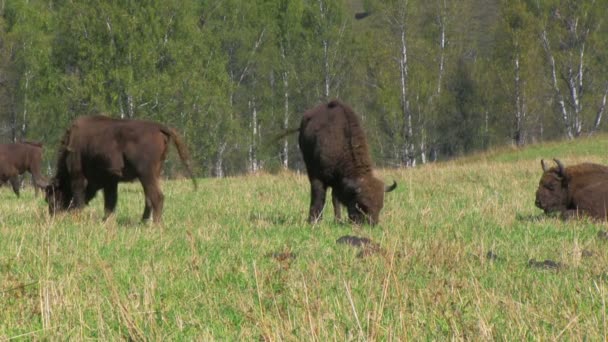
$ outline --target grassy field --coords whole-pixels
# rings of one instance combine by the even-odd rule
[[[164,181],[165,199],[164,223],[159,226],[139,224],[144,199],[139,184],[121,184],[116,216],[104,224],[101,196],[82,212],[49,218],[43,198],[35,197],[30,188],[18,200],[7,187],[0,188],[0,338],[67,340],[289,340],[437,340],[454,339],[487,340],[606,340],[608,332],[606,301],[608,297],[608,241],[597,234],[608,229],[607,224],[588,221],[566,222],[543,215],[534,205],[534,194],[541,173],[540,158],[560,157],[566,165],[584,161],[608,163],[608,136],[571,142],[532,146],[522,151],[504,150],[408,170],[381,170],[377,174],[387,181],[395,179],[400,186],[388,196],[378,227],[358,226],[335,223],[330,202],[324,221],[314,227],[305,223],[309,198],[308,182],[304,174],[287,173],[222,179],[201,179],[196,193],[188,181]],[[366,236],[380,247],[363,249],[335,242],[342,235]]]

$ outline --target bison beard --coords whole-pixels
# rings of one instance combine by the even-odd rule
[[[0,144],[0,186],[6,182],[9,181],[16,195],[19,197],[20,193],[19,176],[27,171],[31,173],[33,179],[36,195],[38,192],[38,188],[44,188],[48,183],[41,174],[42,154],[43,151],[42,144],[35,142],[18,142],[20,143]]]
[[[385,192],[389,192],[396,188],[396,183],[386,188],[384,183],[373,175],[371,160],[366,139],[358,117],[353,112],[351,108],[336,99],[326,104],[322,104],[306,112],[303,116],[299,130],[299,146],[304,159],[311,187],[311,196],[309,216],[309,222],[315,222],[321,219],[328,186],[332,188],[332,201],[336,218],[341,219],[341,203],[347,207],[349,217],[353,222],[376,224],[379,219],[379,214],[383,206]]]
[[[93,199],[98,190],[103,190],[105,211],[104,220],[113,213],[117,202],[117,193],[118,183],[137,179],[141,182],[145,196],[145,204],[142,220],[148,220],[152,213],[154,222],[161,222],[164,199],[159,183],[162,164],[167,155],[170,141],[173,140],[181,160],[196,188],[196,183],[189,165],[188,152],[180,136],[171,128],[151,121],[114,119],[104,116],[84,116],[76,119],[64,135],[59,151],[56,174],[46,189],[46,199],[51,214],[64,210],[81,208]]]
[[[608,167],[603,165],[586,163],[565,167],[559,160],[555,159],[557,166],[550,168],[541,160],[543,171],[536,194],[535,205],[547,213],[558,212],[564,218],[573,218],[581,216],[588,216],[597,219],[606,220],[608,211]]]

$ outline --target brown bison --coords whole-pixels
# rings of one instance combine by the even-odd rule
[[[543,172],[536,194],[535,205],[547,213],[556,212],[560,213],[563,218],[570,218],[584,215],[597,219],[606,220],[608,211],[608,167],[598,164],[584,163],[566,167],[555,158],[556,166],[550,168],[541,160]]]
[[[43,150],[42,143],[25,141],[16,143],[0,144],[0,185],[8,181],[12,186],[14,192],[19,198],[20,192],[20,185],[19,176],[27,171],[32,175],[36,194],[39,188],[44,188],[47,183],[41,173],[42,156]]]
[[[105,211],[104,220],[113,213],[117,202],[117,183],[138,179],[142,184],[145,196],[145,205],[142,220],[148,220],[152,211],[153,222],[161,222],[164,198],[159,185],[159,181],[162,165],[168,152],[170,141],[174,142],[181,160],[196,187],[196,182],[191,171],[187,149],[175,130],[158,123],[140,120],[123,120],[100,115],[78,117],[66,132],[62,140],[58,155],[56,174],[46,189],[46,197],[51,215],[56,212],[74,208],[81,208],[95,196],[98,190],[103,190]]]
[[[341,203],[347,207],[349,219],[357,223],[366,222],[372,224],[377,224],[384,200],[384,193],[394,190],[397,185],[395,181],[389,188],[373,175],[372,164],[365,135],[359,119],[349,106],[337,100],[322,104],[306,112],[303,116],[299,130],[299,146],[303,156],[311,186],[311,196],[309,216],[309,222],[315,222],[321,218],[326,196],[327,187],[332,187],[332,201],[336,220],[341,218]]]

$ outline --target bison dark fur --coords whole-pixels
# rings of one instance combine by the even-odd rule
[[[309,222],[315,222],[321,218],[326,196],[327,187],[332,187],[332,199],[335,215],[338,220],[342,217],[340,203],[347,207],[349,217],[353,222],[377,224],[384,201],[384,193],[392,190],[396,187],[396,183],[389,187],[385,187],[384,183],[373,175],[372,164],[365,135],[359,119],[354,113],[350,107],[337,100],[322,104],[304,113],[299,130],[299,144],[306,166],[311,188],[311,197],[309,215]]]
[[[588,216],[597,219],[606,220],[608,211],[608,167],[599,164],[585,163],[564,167],[559,160],[555,159],[557,166],[549,168],[541,161],[543,172],[536,194],[536,206],[542,209],[547,213],[555,212],[560,213],[563,218],[569,218],[583,216]]]
[[[16,195],[19,197],[20,194],[19,189],[20,187],[19,176],[27,171],[31,173],[36,191],[40,188],[44,188],[48,183],[41,174],[41,169],[43,148],[41,143],[31,142],[24,141],[24,142],[5,144],[0,144],[0,185],[9,181]]]
[[[174,142],[181,160],[196,186],[189,163],[188,151],[177,132],[173,129],[152,121],[114,119],[106,116],[99,115],[95,116],[83,116],[76,119],[66,132],[62,140],[58,155],[56,174],[45,191],[50,213],[75,208],[81,208],[95,196],[98,190],[103,190],[104,196],[105,219],[114,212],[117,201],[117,187],[119,182],[139,180],[144,188],[145,204],[142,220],[148,220],[152,212],[154,222],[161,221],[164,199],[159,183],[162,165],[167,155],[170,141]]]

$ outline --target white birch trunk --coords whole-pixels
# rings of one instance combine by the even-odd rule
[[[608,94],[608,83],[607,81],[606,87],[600,106],[596,115],[596,120],[595,118],[593,129],[592,127],[591,134],[592,134],[599,129],[601,122],[606,106]]]
[[[525,144],[525,134],[524,123],[526,114],[524,100],[522,90],[522,84],[520,74],[520,56],[517,52],[514,63],[515,65],[515,114],[516,123],[514,140],[516,145],[521,146]]]
[[[28,98],[29,82],[31,78],[31,73],[28,69],[25,73],[25,83],[24,96],[23,111],[22,116],[21,135],[21,139],[24,139],[26,137],[27,123],[26,125],[27,120],[28,110],[27,111],[28,105]]]
[[[289,75],[286,70],[283,74],[284,96],[284,111],[283,130],[285,131],[289,129],[289,81],[288,79]],[[289,156],[288,154],[289,150],[289,146],[288,139],[284,137],[282,152],[282,161],[284,169],[288,169],[289,161]]]
[[[405,23],[401,23],[401,55],[399,61],[401,88],[401,99],[402,113],[404,122],[403,135],[404,141],[402,161],[405,167],[415,167],[415,158],[414,153],[415,147],[412,141],[413,136],[412,117],[408,96],[408,61]]]
[[[574,134],[572,130],[571,116],[568,110],[557,80],[557,76],[555,59],[551,51],[546,31],[543,31],[542,35],[542,39],[545,50],[548,55],[549,62],[551,69],[552,83],[555,94],[556,99],[558,104],[561,111],[561,115],[567,137],[570,139],[574,139]]]
[[[223,166],[224,154],[227,145],[226,142],[222,142],[218,148],[217,155],[217,157],[215,165],[215,176],[218,178],[223,178],[224,176],[224,168]]]
[[[330,89],[330,71],[328,46],[329,44],[327,40],[323,40],[324,60],[324,93],[325,99],[329,99]]]
[[[249,147],[249,166],[250,172],[255,173],[258,171],[257,148],[258,125],[257,112],[257,108],[254,100],[249,101],[249,106],[252,112],[251,123],[252,133],[250,142]]]
[[[128,94],[127,95],[127,100],[128,116],[129,118],[133,118],[134,116],[134,103],[132,95]]]
[[[439,70],[437,86],[437,95],[441,94],[442,87],[442,83],[444,72],[445,56],[446,42],[447,44],[446,37],[446,26],[444,14],[443,15],[440,7],[438,17],[438,22],[440,30],[439,45],[440,49],[439,64]],[[447,5],[445,0],[443,2],[443,9],[447,11]]]
[[[330,89],[330,74],[329,51],[329,42],[327,37],[323,37],[322,43],[323,45],[323,55],[324,77],[324,95],[325,99],[329,99]],[[325,21],[326,17],[326,9],[323,0],[318,0],[319,5],[320,15],[322,20]]]

